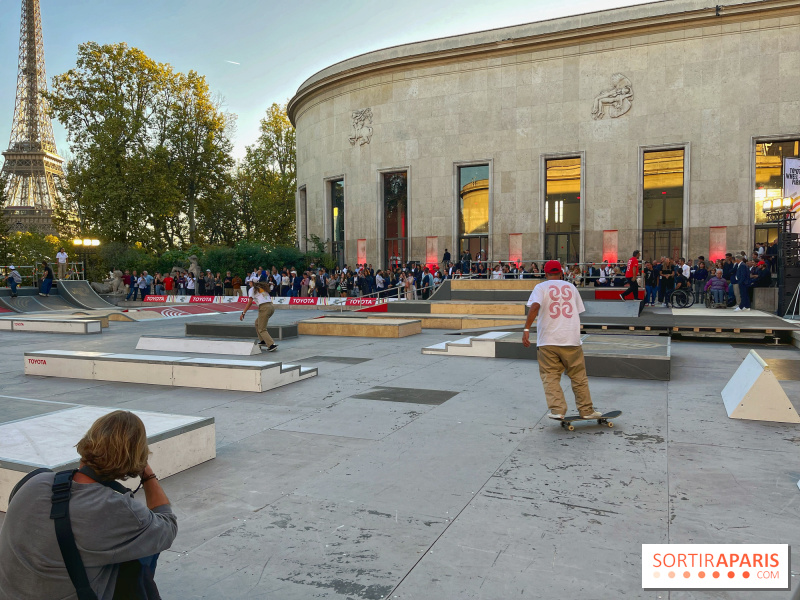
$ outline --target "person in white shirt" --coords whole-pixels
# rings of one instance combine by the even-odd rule
[[[277,346],[268,332],[268,322],[275,310],[269,290],[270,286],[268,282],[255,282],[253,288],[253,295],[249,297],[244,309],[241,314],[240,321],[243,320],[250,307],[255,303],[258,307],[258,316],[256,320],[255,325],[260,346],[266,346],[269,352],[273,352],[277,350]]]
[[[63,246],[56,255],[58,267],[58,278],[63,280],[66,276],[68,257]]]
[[[537,358],[549,411],[548,418],[562,419],[567,411],[567,403],[560,383],[562,375],[565,371],[570,379],[579,413],[583,418],[596,418],[603,415],[594,409],[591,398],[581,343],[579,314],[586,310],[576,287],[563,279],[562,269],[559,261],[551,260],[546,262],[544,269],[546,281],[536,285],[527,303],[529,310],[522,338],[524,347],[530,347],[529,331],[532,324],[538,315],[537,330]]]

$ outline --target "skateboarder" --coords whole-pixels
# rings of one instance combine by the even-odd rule
[[[620,300],[625,301],[627,295],[632,294],[634,300],[638,300],[638,283],[637,278],[639,274],[639,262],[638,258],[640,253],[638,250],[635,250],[628,262],[625,274],[629,287],[624,292],[620,294]]]
[[[531,325],[538,315],[537,332],[537,357],[547,403],[550,410],[548,417],[554,419],[563,419],[567,411],[567,405],[560,381],[565,370],[570,379],[579,413],[583,418],[597,418],[603,416],[593,408],[581,344],[579,314],[586,310],[575,285],[563,280],[562,265],[556,260],[549,260],[544,267],[544,273],[547,280],[535,286],[527,303],[529,310],[522,340],[525,347],[530,347],[529,331]]]
[[[256,281],[253,285],[253,294],[249,297],[246,305],[240,316],[240,320],[243,320],[249,308],[255,303],[258,307],[258,316],[255,324],[259,341],[259,346],[263,347],[266,346],[269,352],[274,352],[278,347],[274,342],[267,329],[269,319],[275,311],[270,292],[270,286],[269,282]]]

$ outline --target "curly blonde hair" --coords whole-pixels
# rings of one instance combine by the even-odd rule
[[[145,427],[140,418],[132,412],[116,410],[97,419],[76,446],[83,463],[91,468],[104,479],[124,479],[138,476],[144,471],[150,454]]]

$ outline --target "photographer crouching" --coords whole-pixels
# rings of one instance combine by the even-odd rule
[[[70,600],[159,599],[153,578],[158,554],[170,547],[177,533],[177,521],[167,497],[148,463],[149,452],[144,424],[134,413],[117,410],[97,419],[76,446],[80,458],[80,469],[55,473],[38,468],[14,488],[0,535],[0,599]],[[115,481],[140,476],[147,506],[133,500],[133,492]]]

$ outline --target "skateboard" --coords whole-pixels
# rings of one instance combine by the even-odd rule
[[[603,413],[600,417],[596,417],[584,418],[578,415],[565,416],[563,419],[556,419],[561,423],[561,427],[571,431],[575,429],[572,423],[576,421],[586,421],[597,420],[598,425],[605,424],[609,427],[613,427],[613,423],[610,419],[615,418],[621,415],[623,411],[616,410]]]

